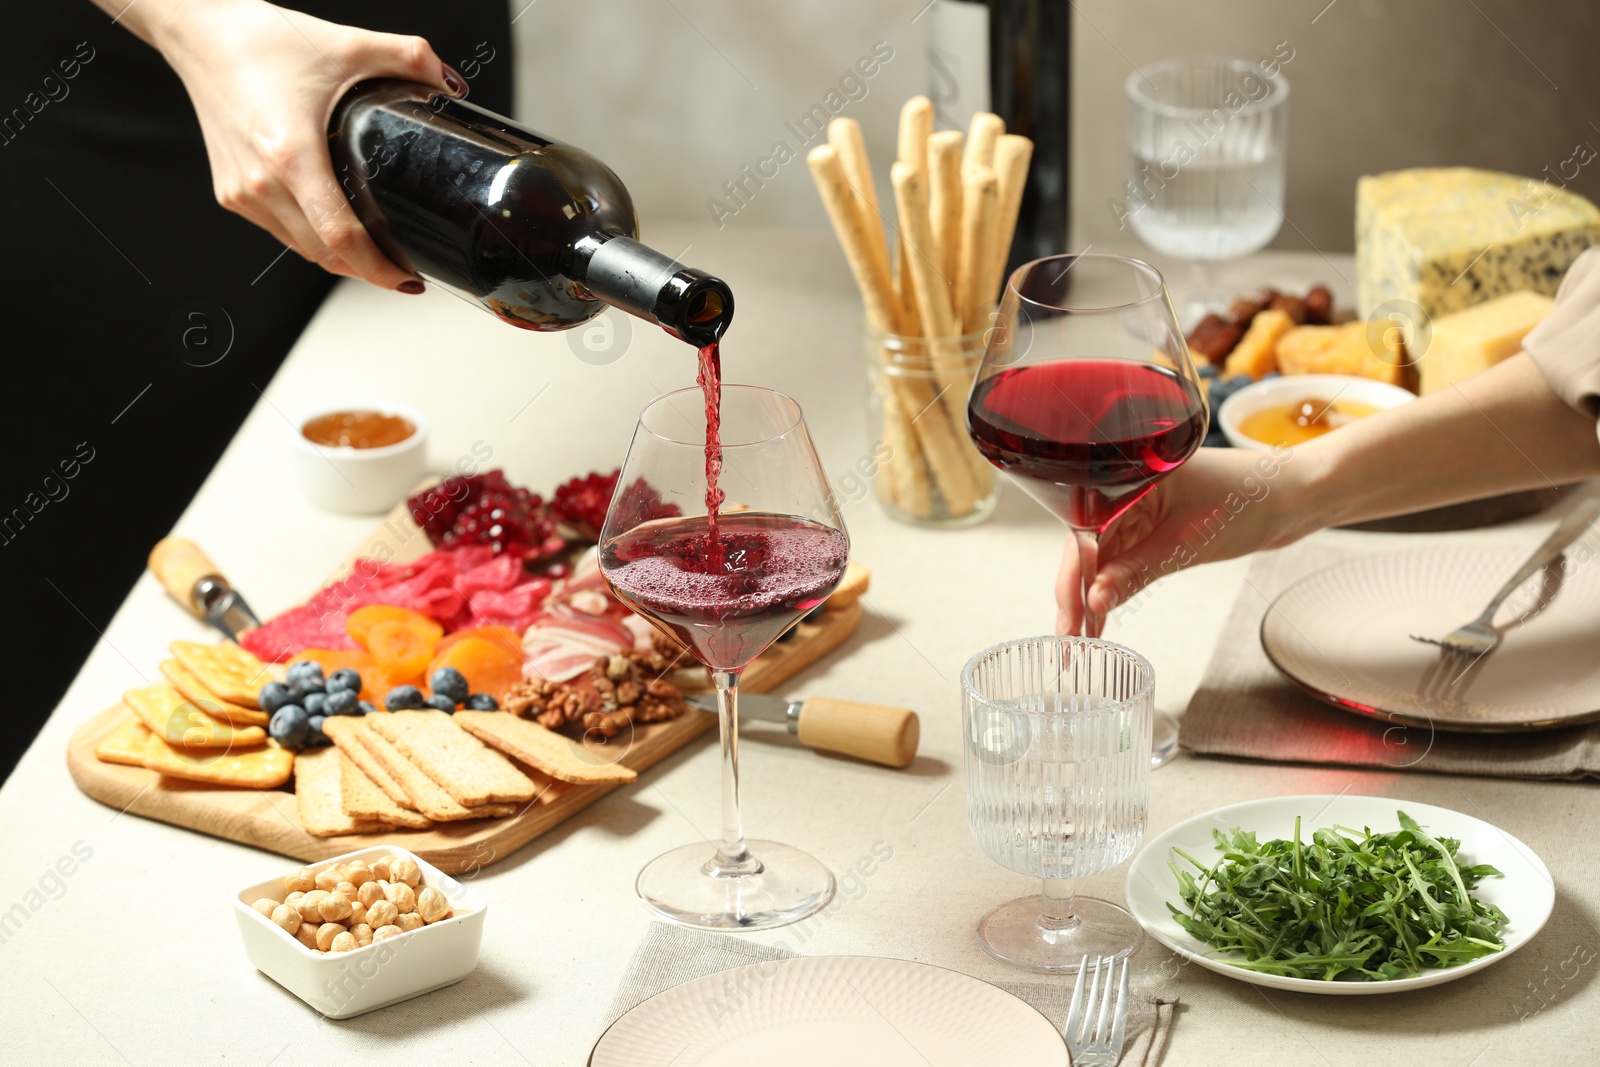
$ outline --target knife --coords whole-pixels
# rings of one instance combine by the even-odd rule
[[[901,769],[913,761],[920,738],[920,720],[914,711],[902,708],[817,697],[791,703],[767,694],[739,693],[738,709],[746,717],[781,723],[807,747],[843,754]],[[703,710],[717,712],[716,696],[712,693],[690,694],[686,701]]]
[[[196,543],[183,538],[169,537],[158,542],[149,555],[148,566],[172,597],[193,615],[207,622],[236,642],[245,630],[261,627],[260,620]]]

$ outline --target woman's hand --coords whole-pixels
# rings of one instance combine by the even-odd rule
[[[159,49],[184,82],[198,116],[211,165],[217,203],[262,227],[304,258],[333,273],[360,278],[384,288],[421,293],[423,284],[384,256],[361,225],[336,182],[328,149],[327,126],[335,104],[350,87],[368,78],[393,77],[419,82],[459,95],[466,86],[422,38],[379,33],[335,24],[257,0],[202,0],[181,5],[165,0],[143,0],[126,8],[131,28]]]
[[[1100,548],[1098,572],[1089,594],[1090,608],[1103,616],[1157,579],[1183,567],[1240,556],[1256,550],[1286,545],[1319,526],[1298,504],[1300,485],[1289,449],[1270,454],[1233,449],[1204,448],[1124,514],[1104,534]],[[1077,633],[1083,612],[1075,539],[1068,536],[1056,581],[1057,631],[1063,634]]]

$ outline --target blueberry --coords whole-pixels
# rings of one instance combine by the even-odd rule
[[[305,694],[302,698],[302,704],[310,715],[319,716],[328,714],[327,705],[328,695],[321,691],[313,691]]]
[[[269,736],[284,748],[297,749],[305,746],[309,730],[309,716],[303,707],[293,704],[286,704],[280,706],[272,715],[268,728]]]
[[[260,691],[258,698],[259,706],[270,715],[293,702],[295,695],[289,686],[281,682],[274,681],[266,684]]]
[[[798,632],[798,624],[791,627],[779,635],[776,641],[780,643],[790,641]]]
[[[441,667],[433,672],[430,678],[430,684],[434,693],[448,698],[452,703],[452,707],[466,700],[470,692],[467,680],[460,671],[452,667]]]
[[[346,668],[334,672],[326,681],[326,689],[329,694],[340,691],[346,691],[358,693],[362,687],[362,680],[358,672],[352,669]]]
[[[815,622],[826,609],[825,604],[820,604],[801,618],[801,622]]]
[[[330,745],[330,740],[324,733],[322,728],[325,721],[325,716],[310,716],[308,723],[308,735],[305,743],[307,747]]]
[[[303,697],[309,693],[325,691],[325,682],[321,665],[313,660],[293,662],[287,670],[288,685],[297,696]]]
[[[448,714],[454,714],[457,704],[449,697],[439,693],[428,698],[424,703],[427,707],[442,711]]]
[[[379,709],[374,705],[366,701],[359,701],[358,706],[358,711],[354,714],[365,715],[377,713]]]
[[[1207,434],[1203,442],[1203,447],[1231,447],[1231,443],[1227,438],[1224,432],[1218,427],[1213,427]]]
[[[385,706],[390,711],[410,710],[424,708],[426,704],[421,691],[415,686],[405,685],[392,688],[388,693],[385,699]]]
[[[357,707],[359,703],[358,692],[350,690],[339,690],[326,693],[323,700],[324,714],[329,715],[355,715],[360,714]],[[307,697],[308,702],[313,698]]]
[[[486,693],[480,693],[469,695],[463,705],[467,710],[490,711],[499,710],[499,706],[495,697]]]
[[[1219,377],[1220,373],[1220,369],[1216,364],[1203,362],[1197,364],[1197,375],[1202,379],[1215,379]]]

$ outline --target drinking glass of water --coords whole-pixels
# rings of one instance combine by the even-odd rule
[[[1130,856],[1143,836],[1147,819],[1154,678],[1150,663],[1128,648],[1103,640],[1053,636],[1014,640],[983,650],[967,662],[962,673],[964,741],[969,828],[985,854],[1004,867],[1042,880],[1042,892],[1002,904],[979,922],[977,937],[985,950],[999,960],[1038,971],[1074,971],[1084,956],[1118,958],[1131,954],[1143,940],[1143,929],[1124,908],[1108,901],[1074,894],[1073,879],[1109,870]]]
[[[1133,173],[1121,199],[1114,202],[1120,219],[1155,251],[1195,262],[1200,298],[1185,309],[1186,328],[1206,312],[1226,307],[1212,280],[1212,264],[1262,250],[1280,230],[1283,214],[1289,86],[1276,64],[1218,57],[1167,59],[1132,72],[1125,84],[1129,104],[1127,133]]]

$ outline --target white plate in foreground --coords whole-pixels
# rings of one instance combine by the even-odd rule
[[[1334,995],[1368,995],[1407,991],[1445,983],[1486,968],[1520,948],[1540,930],[1551,913],[1555,896],[1552,878],[1543,862],[1522,841],[1475,817],[1419,802],[1381,797],[1310,795],[1255,800],[1218,809],[1176,825],[1145,844],[1131,863],[1126,883],[1128,908],[1153,938],[1196,964],[1248,983],[1300,992]],[[1167,910],[1167,902],[1183,907],[1176,880],[1167,864],[1177,846],[1204,864],[1218,857],[1211,831],[1229,832],[1234,826],[1256,833],[1258,841],[1293,838],[1295,816],[1302,817],[1302,840],[1309,840],[1313,830],[1337,825],[1349,829],[1388,832],[1400,829],[1396,813],[1402,809],[1433,836],[1460,839],[1459,858],[1467,864],[1491,863],[1504,877],[1487,877],[1472,891],[1474,896],[1499,907],[1509,920],[1501,934],[1506,946],[1502,951],[1462,964],[1388,981],[1325,981],[1268,975],[1233,966],[1221,958],[1206,955],[1216,950],[1187,934]]]
[[[591,1067],[817,1067],[1016,1067],[1067,1067],[1068,1058],[1061,1033],[1033,1007],[1001,989],[959,972],[903,960],[875,957],[834,956],[792,958],[720,971],[670,988],[638,1004],[612,1024],[596,1044],[589,1061]]]

